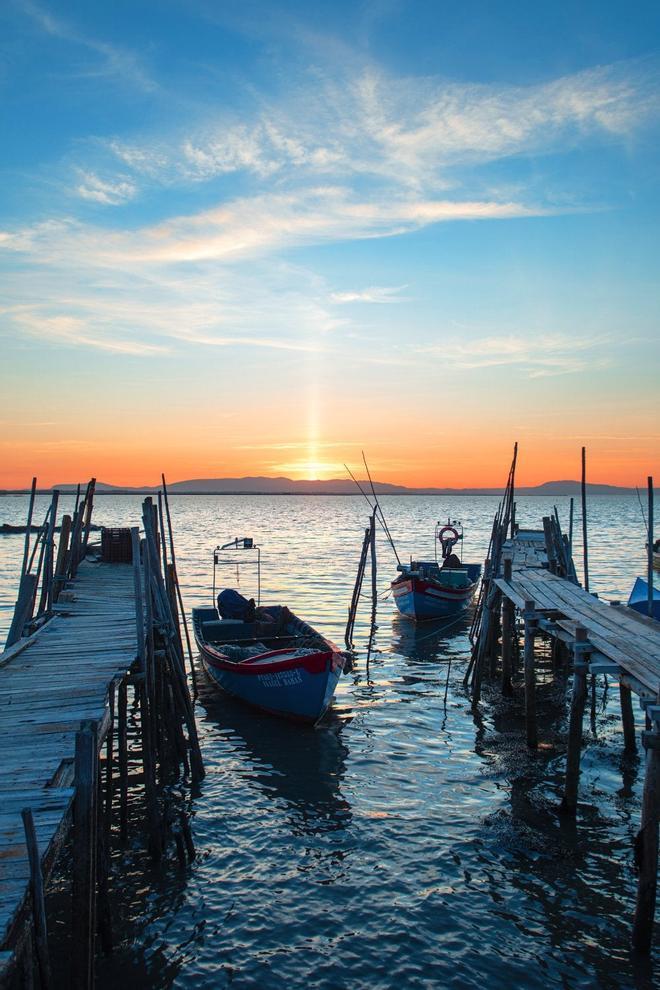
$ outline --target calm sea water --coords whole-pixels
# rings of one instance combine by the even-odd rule
[[[530,755],[523,744],[521,705],[506,706],[488,693],[476,716],[461,684],[469,649],[466,621],[417,627],[397,618],[388,589],[396,568],[392,553],[380,539],[378,627],[369,664],[366,660],[368,602],[365,598],[355,636],[359,652],[354,671],[342,679],[333,708],[315,731],[259,716],[202,685],[197,711],[208,774],[193,808],[197,860],[187,871],[128,868],[116,882],[124,899],[119,947],[99,968],[101,987],[351,988],[430,987],[653,987],[653,962],[633,958],[628,947],[635,888],[632,844],[639,822],[644,759],[622,759],[616,688],[598,688],[594,718],[585,717],[585,749],[577,827],[556,815],[563,780],[565,715],[558,686],[541,689],[540,750]],[[171,498],[180,576],[187,607],[211,600],[212,548],[236,536],[251,536],[262,546],[262,601],[284,603],[341,643],[368,508],[361,497],[175,497]],[[636,575],[644,573],[644,534],[636,498],[593,497],[589,506],[591,588],[607,598],[626,598]],[[392,497],[381,500],[401,557],[433,555],[433,523],[450,515],[466,524],[464,559],[482,561],[498,499],[487,497]],[[22,550],[22,537],[0,537],[0,636],[8,629]],[[99,496],[94,521],[123,526],[139,519],[139,496]],[[518,521],[536,527],[556,502],[563,522],[567,520],[568,499],[519,498]],[[219,579],[252,595],[256,589],[256,573],[243,554]],[[0,522],[24,522],[27,498],[0,498]],[[575,560],[581,559],[577,511]]]

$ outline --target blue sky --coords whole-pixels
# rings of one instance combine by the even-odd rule
[[[4,356],[2,421],[8,477],[27,472],[30,462],[87,467],[95,458],[120,475],[122,445],[130,447],[124,481],[171,455],[174,473],[334,473],[355,446],[368,446],[381,478],[474,484],[518,437],[530,449],[530,478],[544,474],[543,448],[556,468],[582,438],[592,444],[603,479],[632,481],[657,459],[658,147],[660,104],[660,15],[657,4],[400,3],[39,3],[11,0],[0,11],[0,84],[3,157],[0,190],[0,339]],[[451,480],[432,452],[457,437],[475,453],[475,466],[458,457]]]

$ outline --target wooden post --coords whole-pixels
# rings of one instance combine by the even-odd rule
[[[59,491],[54,489],[51,504],[48,528],[44,538],[46,547],[45,552],[42,586],[38,612],[48,611],[52,607],[53,595],[54,542],[55,529],[57,518],[57,509],[59,497]]]
[[[502,595],[499,589],[495,589],[492,605],[492,616],[489,631],[489,674],[490,678],[495,678],[497,674],[498,648],[501,626],[501,609]]]
[[[637,748],[636,743],[636,736],[631,689],[621,681],[621,675],[619,675],[619,688],[624,739],[624,751],[627,753],[635,753]]]
[[[376,547],[376,514],[375,510],[371,517],[370,530],[370,547],[371,569],[372,597],[372,627],[375,622],[377,607],[377,570]]]
[[[581,484],[582,518],[583,552],[584,584],[584,589],[589,592],[588,546],[587,525],[587,508],[586,485],[586,448],[582,446],[582,473]]]
[[[588,664],[586,655],[591,647],[587,640],[587,629],[577,624],[575,632],[575,641],[573,645],[574,659],[574,676],[569,725],[565,787],[560,809],[563,813],[574,817],[576,813],[579,781],[583,718],[587,695],[587,676]]]
[[[56,603],[66,580],[65,568],[69,539],[71,531],[72,520],[70,515],[63,515],[61,523],[60,535],[53,582],[53,602]]]
[[[647,611],[649,617],[653,617],[654,589],[653,574],[653,554],[654,532],[654,500],[653,479],[650,475],[647,479],[648,495],[648,529],[647,552]]]
[[[569,556],[572,557],[573,549],[573,539],[574,517],[574,499],[573,497],[570,498],[569,515],[569,523],[568,544]]]
[[[118,693],[118,756],[120,799],[120,841],[126,842],[128,834],[128,757],[127,734],[127,683],[124,677],[119,684]]]
[[[502,603],[502,656],[501,689],[504,696],[511,697],[513,693],[512,682],[513,656],[513,640],[515,625],[515,606],[505,593],[503,594]],[[509,556],[504,561],[504,570],[503,574],[505,581],[510,582],[512,578],[512,560]]]
[[[37,478],[33,477],[32,481],[27,520],[26,532],[24,544],[24,551],[21,570],[21,577],[27,573],[28,567],[27,567],[30,542],[31,529],[36,491]]]
[[[97,804],[97,736],[95,723],[85,723],[85,727],[76,734],[73,857],[73,887],[71,985],[75,990],[91,990],[94,984],[94,949],[96,925],[96,826]]]
[[[11,625],[5,645],[6,650],[22,637],[25,624],[32,617],[33,603],[36,592],[37,576],[28,572],[22,576],[19,586],[19,592]]]
[[[193,695],[196,699],[198,693],[196,673],[195,668],[191,641],[184,604],[178,578],[172,522],[170,513],[168,493],[164,474],[162,474],[163,497],[169,538],[170,554],[171,561],[174,569],[174,575],[175,587],[186,640],[191,678],[193,689]]]
[[[370,528],[365,528],[362,548],[351,601],[345,633],[345,642],[348,649],[352,648],[352,640],[355,620],[361,592],[366,564],[367,555],[370,543]]]
[[[525,600],[524,613],[524,660],[525,702],[526,738],[528,747],[536,749],[538,742],[536,711],[536,682],[534,660],[534,642],[537,625],[535,614],[535,600]]]
[[[32,910],[41,987],[47,990],[52,985],[49,953],[42,869],[35,828],[31,808],[24,808],[21,813],[23,822],[30,869],[30,885],[32,904]]]
[[[649,740],[653,745],[649,749],[642,802],[641,827],[635,841],[635,855],[639,876],[633,927],[632,942],[635,949],[640,952],[649,953],[653,931],[657,886],[659,836],[658,831],[658,821],[660,809],[660,735],[656,731]]]

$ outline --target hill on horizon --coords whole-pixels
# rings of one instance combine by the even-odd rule
[[[296,480],[283,477],[248,476],[240,478],[205,478],[184,480],[168,484],[168,491],[174,494],[359,494],[354,482],[349,479],[307,480]],[[441,487],[410,487],[375,481],[374,486],[377,494],[472,495],[501,495],[505,487],[469,487],[463,488]],[[545,495],[552,496],[579,495],[581,486],[578,480],[557,480],[545,482],[536,486],[522,486],[516,489],[517,495]],[[158,486],[145,486],[135,487],[114,485],[98,481],[95,490],[101,494],[121,493],[150,494],[158,491]],[[587,483],[588,494],[609,494],[614,495],[633,494],[636,489],[599,483]],[[76,491],[77,484],[66,483],[52,486],[62,492]],[[370,490],[369,480],[359,480],[366,492]]]

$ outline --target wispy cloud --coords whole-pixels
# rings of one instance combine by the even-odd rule
[[[93,63],[82,67],[72,67],[72,74],[100,77],[105,75],[125,85],[130,85],[148,93],[157,92],[158,86],[146,70],[137,54],[124,48],[87,36],[68,21],[54,14],[31,0],[21,0],[19,7],[43,32],[52,37],[82,48],[94,56]]]
[[[512,365],[520,366],[531,379],[575,373],[590,367],[604,367],[610,360],[602,354],[603,348],[612,341],[604,335],[577,337],[560,334],[531,334],[527,336],[509,335],[482,338],[458,343],[450,342],[419,348],[417,353],[442,355],[443,361],[456,368],[479,369]]]
[[[356,290],[340,292],[333,292],[330,297],[333,302],[341,304],[356,303],[373,303],[380,304],[401,302],[405,300],[400,294],[407,286],[404,285],[392,287],[373,286],[360,290]]]
[[[125,178],[120,177],[111,182],[105,181],[93,173],[80,170],[79,175],[79,183],[76,188],[77,194],[84,199],[95,201],[105,205],[120,205],[132,199],[136,192],[135,183]]]
[[[474,201],[423,199],[407,196],[385,201],[358,198],[348,189],[336,185],[301,190],[287,194],[268,194],[233,201],[213,209],[190,215],[175,217],[157,225],[124,232],[101,231],[93,226],[70,220],[42,223],[16,231],[0,243],[6,249],[25,253],[42,263],[61,258],[62,250],[89,266],[117,268],[133,265],[168,265],[209,261],[227,261],[275,251],[285,247],[359,238],[386,237],[404,233],[435,223],[463,220],[486,220],[546,215],[551,212],[545,208],[513,202]]]
[[[287,179],[296,174],[330,177],[367,175],[401,188],[449,188],[460,182],[456,167],[481,165],[507,157],[558,151],[595,137],[625,139],[660,108],[657,64],[648,61],[623,63],[589,69],[540,84],[522,86],[455,83],[436,77],[395,77],[372,65],[357,71],[317,73],[296,81],[295,89],[276,105],[264,98],[261,108],[238,121],[226,113],[194,124],[184,133],[160,134],[139,142],[114,139],[106,144],[108,151],[135,172],[164,183],[205,181],[232,172],[252,173],[259,178]]]

